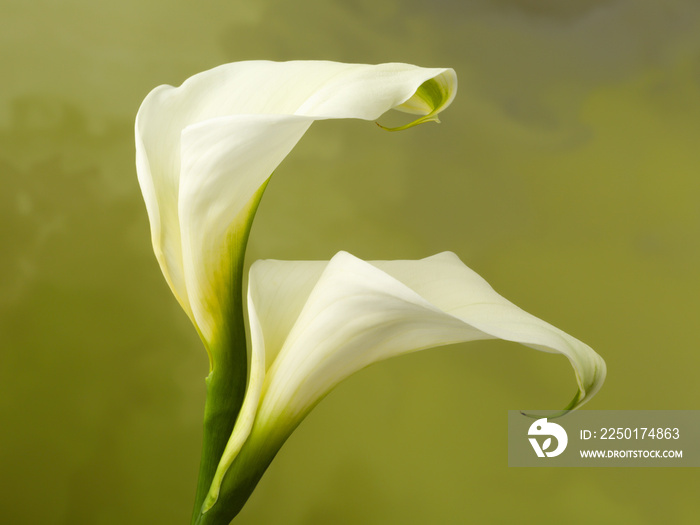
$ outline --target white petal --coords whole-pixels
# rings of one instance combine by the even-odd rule
[[[311,118],[288,115],[243,115],[214,119],[185,129],[182,135],[182,160],[179,197],[179,215],[184,274],[188,296],[195,323],[206,341],[211,341],[215,336],[216,329],[234,313],[229,311],[230,296],[234,288],[232,267],[242,263],[242,256],[252,215],[247,208],[258,191],[276,167],[291,150],[312,123]]]
[[[161,86],[152,91],[143,102],[136,119],[137,170],[151,225],[154,249],[164,274],[177,298],[206,339],[210,338],[218,321],[211,312],[219,311],[226,291],[215,292],[230,271],[231,248],[237,245],[231,237],[241,234],[241,224],[249,220],[241,215],[242,210],[251,210],[251,198],[303,134],[313,120],[333,118],[375,119],[392,108],[427,115],[424,119],[434,119],[436,114],[450,104],[456,91],[456,77],[452,69],[427,69],[405,64],[362,65],[307,61],[281,63],[254,61],[227,64],[191,77],[179,87]]]
[[[255,262],[250,269],[249,278],[249,294],[248,303],[258,314],[250,321],[251,329],[257,322],[261,336],[260,344],[264,346],[266,369],[270,368],[278,354],[323,272],[330,261],[287,261],[266,260]]]
[[[387,261],[365,262],[341,251],[330,261],[257,261],[250,270],[248,303],[251,332],[251,373],[245,400],[204,505],[205,511],[215,504],[225,474],[240,454],[244,465],[256,465],[245,479],[257,479],[284,441],[313,406],[344,378],[372,363],[397,355],[451,343],[497,338],[518,342],[537,349],[566,355],[574,368],[579,386],[579,394],[574,402],[578,406],[589,399],[599,388],[605,378],[605,363],[592,349],[569,335],[520,309],[496,293],[487,282],[467,267],[453,254],[448,252],[417,261]]]
[[[170,93],[168,87],[162,86],[152,91],[144,101],[137,115],[135,127],[136,163],[137,175],[144,199],[151,227],[151,235],[154,252],[167,282],[185,311],[190,315],[190,309],[185,286],[180,240],[178,209],[179,163],[179,136],[181,129],[177,120],[178,112],[169,110],[161,100],[168,100]]]
[[[491,286],[475,272],[464,265],[454,253],[446,252],[418,261],[377,261],[372,264],[388,273],[405,284],[441,310],[460,319],[481,331],[497,338],[520,343],[542,351],[560,353],[566,356],[574,369],[581,394],[577,402],[579,406],[597,392],[605,377],[605,362],[590,347],[559,329],[529,314],[495,292]]]
[[[248,301],[248,315],[251,334],[251,343],[249,351],[250,374],[243,405],[235,423],[233,431],[220,461],[207,498],[204,504],[204,510],[208,510],[217,500],[223,477],[243,446],[251,431],[256,416],[266,371],[274,360],[286,337],[329,261],[309,262],[293,262],[269,260],[262,264],[258,260],[250,269]]]
[[[537,349],[566,355],[574,367],[579,385],[579,405],[597,391],[605,376],[605,365],[601,358],[586,345],[545,322],[523,311],[499,295],[480,277],[461,263],[454,254],[446,253],[419,261],[364,262],[342,251],[332,259],[318,279],[303,308],[287,312],[280,308],[269,308],[264,304],[274,293],[257,293],[257,312],[266,311],[270,318],[260,319],[266,352],[272,351],[265,331],[276,326],[292,326],[267,374],[256,424],[263,433],[273,431],[283,439],[318,401],[345,377],[370,364],[393,356],[435,346],[480,339],[500,338],[521,343]],[[256,262],[256,274],[251,274],[251,283],[260,276],[285,273],[284,263],[277,261]],[[276,278],[274,294],[286,295],[285,278]],[[303,263],[288,263],[291,271],[300,274]],[[307,275],[318,274],[320,263],[309,263],[313,268]],[[275,345],[282,338],[273,329]],[[266,281],[254,284],[260,289],[267,286]],[[305,296],[309,287],[308,281],[303,287]]]

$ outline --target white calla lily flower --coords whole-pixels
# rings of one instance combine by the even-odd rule
[[[223,456],[204,507],[205,512],[215,504],[222,483],[228,493],[243,498],[250,484],[254,485],[286,439],[311,409],[343,379],[370,364],[392,357],[432,347],[477,340],[500,339],[516,342],[538,350],[562,354],[568,358],[575,372],[578,391],[568,409],[576,408],[589,400],[602,385],[606,372],[605,362],[591,348],[573,337],[522,310],[495,292],[486,281],[463,264],[453,253],[447,252],[417,261],[387,261],[365,262],[341,251],[329,262],[256,261],[250,271],[248,301],[251,334],[250,373],[245,401]]]
[[[267,180],[315,120],[350,118],[374,120],[391,109],[422,115],[413,124],[437,119],[437,114],[450,104],[456,92],[456,75],[452,69],[428,69],[406,64],[362,65],[320,61],[273,62],[251,61],[226,64],[191,77],[179,87],[161,86],[153,90],[142,103],[136,119],[137,172],[150,220],[153,247],[162,270],[174,294],[197,328],[209,351],[219,343],[220,333],[231,313],[231,286],[240,274],[244,249],[252,218]]]

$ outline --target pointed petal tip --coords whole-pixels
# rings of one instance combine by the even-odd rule
[[[604,360],[591,349],[590,351],[594,354],[595,363],[593,376],[589,380],[584,387],[579,375],[579,371],[575,368],[579,389],[569,403],[561,410],[548,413],[541,413],[520,411],[525,417],[536,419],[544,417],[552,419],[561,417],[580,408],[595,396],[602,386],[605,380],[607,372],[607,368]]]
[[[577,391],[572,400],[568,403],[566,407],[559,411],[551,413],[540,413],[520,411],[523,416],[534,419],[539,419],[545,417],[549,419],[555,419],[563,416],[576,409],[581,405],[580,401],[583,399],[581,391]]]
[[[401,126],[395,127],[388,127],[381,124],[377,122],[375,122],[380,128],[386,131],[391,132],[401,131],[429,122],[442,123],[437,116],[429,117],[427,116],[422,118],[417,119],[407,124]]]

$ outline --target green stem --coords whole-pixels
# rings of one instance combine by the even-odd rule
[[[199,476],[192,519],[193,525],[199,516],[202,505],[210,487],[219,462],[232,431],[244,398],[247,378],[247,351],[240,293],[236,293],[236,314],[232,315],[230,322],[231,333],[227,334],[225,348],[211,349],[210,353],[213,357],[212,369],[206,380],[206,397],[202,451]]]

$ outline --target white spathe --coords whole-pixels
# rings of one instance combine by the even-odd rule
[[[260,448],[275,451],[311,409],[338,383],[353,373],[373,363],[398,355],[447,344],[486,339],[501,339],[516,342],[538,350],[562,354],[568,358],[574,370],[579,390],[573,409],[588,401],[599,389],[606,375],[605,362],[589,346],[516,306],[495,292],[486,281],[463,264],[455,254],[447,252],[417,261],[385,261],[365,262],[342,251],[328,262],[258,260],[250,269],[248,301],[251,333],[250,377],[243,406],[217,471],[205,508],[215,503],[221,480],[246,440],[265,442]]]
[[[168,284],[206,342],[210,344],[228,313],[231,269],[243,262],[237,258],[242,251],[256,205],[265,182],[315,120],[341,118],[376,119],[391,108],[423,116],[418,121],[437,120],[437,114],[451,103],[456,92],[457,80],[453,69],[428,69],[406,64],[359,65],[320,61],[271,62],[252,61],[227,64],[192,76],[179,87],[161,86],[153,90],[142,103],[136,119],[136,160],[138,177],[148,212],[154,251]]]

